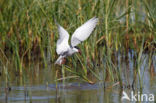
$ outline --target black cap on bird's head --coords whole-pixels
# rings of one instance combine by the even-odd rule
[[[77,46],[74,46],[74,48],[79,49],[81,49]]]
[[[79,47],[77,46],[73,47],[77,49],[78,49],[78,53],[81,54],[81,51]]]

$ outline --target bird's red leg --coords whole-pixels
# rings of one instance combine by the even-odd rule
[[[67,59],[63,58],[61,64],[65,64],[66,60]]]

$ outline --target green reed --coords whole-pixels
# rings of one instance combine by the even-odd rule
[[[57,27],[54,21],[56,20],[61,25],[72,35],[75,29],[81,25],[89,19],[95,16],[99,18],[99,22],[97,26],[92,34],[88,40],[78,46],[81,48],[82,53],[81,57],[79,54],[69,58],[67,64],[70,68],[63,67],[65,71],[69,71],[77,75],[84,80],[89,81],[88,74],[91,73],[97,80],[102,80],[98,73],[102,70],[105,72],[103,77],[106,79],[107,75],[113,82],[117,77],[120,82],[121,80],[121,71],[119,67],[116,67],[114,60],[114,53],[120,51],[123,55],[127,55],[129,53],[127,51],[131,49],[138,52],[139,50],[139,54],[137,59],[137,63],[140,64],[140,58],[143,53],[144,49],[144,43],[146,48],[147,46],[150,53],[154,51],[155,49],[156,33],[156,12],[155,8],[156,2],[152,0],[148,3],[147,0],[139,0],[135,1],[129,0],[124,1],[122,0],[104,0],[76,0],[74,3],[70,0],[36,0],[14,0],[6,2],[6,0],[0,0],[0,57],[2,57],[0,61],[3,62],[6,60],[14,65],[21,75],[23,71],[23,64],[29,64],[35,61],[37,56],[37,60],[42,62],[46,69],[49,63],[53,65],[58,56],[57,55],[55,50],[56,48],[56,42],[58,38],[58,34]],[[137,74],[140,75],[139,70],[140,66],[138,66],[137,69],[138,70]],[[78,68],[81,72],[76,73]],[[5,62],[0,64],[5,65]],[[140,46],[141,43],[143,46]],[[141,50],[138,49],[141,47]],[[148,45],[151,44],[152,46]]]

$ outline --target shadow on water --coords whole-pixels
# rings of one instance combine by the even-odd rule
[[[149,69],[148,57],[145,53],[142,57],[142,62],[140,68],[143,87],[141,90],[139,86],[140,81],[137,79],[135,79],[135,83],[133,87],[132,86],[133,81],[134,83],[134,78],[136,78],[135,73],[135,69],[137,68],[134,68],[136,64],[134,60],[133,59],[134,53],[129,53],[128,58],[127,60],[123,59],[127,57],[123,57],[118,54],[117,62],[118,60],[118,65],[121,69],[121,76],[123,84],[122,88],[117,81],[115,85],[114,86],[114,82],[107,81],[103,82],[104,80],[97,82],[94,84],[90,84],[77,79],[75,80],[63,80],[63,82],[58,81],[57,83],[55,80],[55,70],[50,67],[46,69],[41,69],[34,71],[36,75],[33,74],[32,71],[27,72],[29,73],[25,73],[23,77],[18,76],[16,77],[9,77],[8,76],[9,80],[8,82],[3,75],[0,78],[0,102],[3,103],[57,103],[109,103],[120,103],[124,102],[121,99],[123,95],[122,93],[123,89],[129,96],[133,90],[136,93],[140,92],[144,94],[156,94],[156,61],[156,56],[152,56],[152,64]],[[99,72],[101,76],[104,75],[103,72]],[[36,66],[39,68],[38,64]]]

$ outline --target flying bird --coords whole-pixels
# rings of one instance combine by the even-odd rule
[[[79,44],[83,41],[85,41],[90,35],[94,29],[96,25],[98,22],[98,18],[94,17],[92,18],[76,29],[71,38],[71,43],[70,45],[68,44],[69,36],[68,32],[61,26],[57,23],[59,35],[59,39],[57,41],[56,47],[56,51],[59,56],[55,63],[55,64],[59,64],[60,65],[65,63],[65,58],[74,54],[75,53],[80,53],[80,49],[76,46]]]

